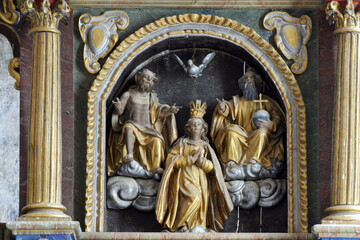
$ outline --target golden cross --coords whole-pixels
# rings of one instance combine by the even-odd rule
[[[262,100],[262,95],[260,92],[259,96],[259,100],[253,100],[253,102],[259,102],[260,104],[260,109],[262,109],[262,103],[265,102],[263,103],[270,101],[268,100]]]

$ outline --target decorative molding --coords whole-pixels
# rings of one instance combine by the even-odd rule
[[[83,56],[84,62],[86,68],[89,73],[94,74],[100,71],[101,67],[97,60],[100,58],[104,58],[114,47],[118,40],[118,35],[117,30],[122,30],[126,29],[129,23],[129,19],[126,13],[122,11],[118,10],[108,11],[99,16],[92,16],[87,13],[80,16],[79,21],[79,28],[82,39],[85,45],[84,50]]]
[[[138,54],[147,49],[166,39],[191,35],[210,37],[231,42],[249,52],[268,72],[283,99],[287,115],[287,135],[288,193],[288,232],[308,232],[307,205],[307,183],[306,148],[306,118],[304,102],[298,84],[291,71],[275,49],[253,30],[233,20],[211,15],[185,14],[163,18],[145,26],[124,40],[110,55],[94,81],[88,95],[88,114],[87,145],[86,210],[85,219],[86,231],[104,231],[105,187],[106,171],[105,167],[106,125],[106,102],[114,85],[124,70]]]
[[[13,239],[34,240],[46,239],[59,240],[78,240],[82,239],[82,232],[80,227],[80,223],[76,221],[57,221],[53,219],[49,221],[41,221],[37,219],[33,221],[21,221],[19,220],[6,223],[6,226],[16,238]]]
[[[20,59],[18,58],[14,58],[9,61],[8,68],[10,74],[14,79],[15,77],[16,83],[15,82],[14,87],[18,90],[20,90],[20,75],[19,71],[20,65]]]
[[[275,38],[275,42],[277,46],[281,51],[287,59],[292,59],[295,63],[291,67],[292,72],[296,74],[301,74],[306,71],[308,63],[308,57],[306,45],[310,38],[312,30],[312,22],[309,16],[304,15],[299,18],[292,17],[286,12],[275,11],[267,14],[263,21],[264,28],[269,31],[271,31],[276,28],[277,32]]]
[[[360,225],[358,224],[351,224],[353,225],[347,224],[317,224],[312,227],[312,231],[311,232],[316,235],[315,239],[326,240],[331,240],[329,239],[336,240],[344,240],[359,239]]]
[[[317,9],[324,4],[324,0],[304,0],[300,1],[296,0],[230,0],[215,1],[203,0],[140,0],[133,1],[123,0],[86,0],[88,1],[80,0],[72,0],[71,3],[73,7],[78,8],[90,7],[93,8],[214,8],[249,9],[271,9],[278,8],[276,9],[293,8],[313,8]]]
[[[0,19],[4,21],[6,23],[12,25],[17,24],[20,18],[20,14],[16,11],[16,7],[13,0],[3,0],[2,3],[2,8],[0,8]]]

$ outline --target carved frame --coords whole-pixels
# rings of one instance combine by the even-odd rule
[[[318,8],[322,6],[324,1],[322,0],[301,1],[295,0],[257,0],[259,1],[249,0],[236,1],[230,0],[215,1],[203,0],[160,0],[138,0],[134,1],[124,0],[86,0],[88,1],[80,0],[72,0],[71,3],[73,7],[91,7],[95,8],[100,6],[106,8],[145,8],[147,7],[162,8],[226,8],[237,9],[242,8],[265,9],[280,9],[301,7],[306,8]]]
[[[233,20],[210,15],[185,14],[163,18],[145,26],[124,40],[110,55],[94,81],[88,95],[87,155],[86,184],[86,212],[85,223],[87,232],[104,231],[104,219],[106,184],[106,102],[116,81],[128,64],[129,65],[136,55],[164,40],[169,38],[187,35],[203,36],[216,38],[220,41],[229,41],[250,53],[268,73],[277,89],[285,106],[287,126],[287,176],[288,180],[287,187],[288,211],[288,232],[308,233],[307,204],[306,130],[306,118],[304,102],[297,81],[283,59],[272,46],[253,30]]]

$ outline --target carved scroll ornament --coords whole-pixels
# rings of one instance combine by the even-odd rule
[[[20,14],[16,11],[16,7],[13,0],[3,0],[2,3],[2,8],[0,8],[0,19],[4,21],[6,23],[12,25],[16,24],[19,20],[20,18]]]
[[[20,59],[15,57],[9,61],[8,68],[10,75],[15,78],[16,82],[14,85],[17,90],[20,90],[20,75],[19,71],[20,65]]]
[[[266,30],[270,31],[276,28],[277,32],[275,38],[275,42],[277,46],[285,56],[288,59],[292,59],[295,63],[291,67],[292,72],[296,74],[302,74],[307,68],[308,62],[308,58],[306,45],[311,35],[312,27],[312,22],[309,16],[304,15],[299,18],[295,18],[291,16],[285,12],[274,11],[267,14],[264,19],[263,23]]]
[[[117,30],[122,30],[126,29],[129,23],[129,19],[126,13],[122,11],[118,10],[108,11],[99,16],[92,16],[87,13],[80,16],[79,23],[80,34],[85,45],[83,57],[85,66],[89,73],[94,74],[100,71],[101,67],[97,60],[100,58],[104,58],[112,49],[118,41],[118,37]]]

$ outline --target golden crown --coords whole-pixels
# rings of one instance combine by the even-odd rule
[[[190,116],[192,117],[199,118],[203,118],[203,117],[206,112],[205,109],[206,111],[207,105],[205,101],[202,105],[201,102],[201,100],[196,100],[196,103],[194,103],[194,101],[191,102],[189,106],[190,106]]]

